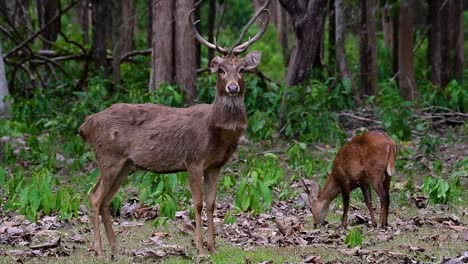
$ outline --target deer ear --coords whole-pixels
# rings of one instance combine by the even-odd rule
[[[216,73],[218,70],[220,65],[223,61],[223,59],[218,56],[217,56],[213,58],[210,63],[210,67],[211,73]]]
[[[255,51],[248,53],[244,58],[244,66],[245,70],[252,70],[256,68],[259,65],[261,56],[261,52],[257,51]]]

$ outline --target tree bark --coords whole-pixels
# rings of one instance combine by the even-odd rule
[[[109,11],[103,0],[92,0],[92,17],[93,51],[93,56],[96,70],[103,67],[106,76],[109,66],[107,59],[106,48],[105,46],[106,34],[105,20],[108,15],[109,17]]]
[[[392,19],[390,11],[391,7],[389,3],[386,1],[383,7],[382,12],[382,28],[384,40],[385,47],[389,50],[392,51],[393,41],[393,26]]]
[[[292,20],[295,34],[295,46],[292,52],[288,67],[286,79],[286,86],[293,86],[308,81],[313,63],[318,52],[323,32],[323,27],[327,4],[327,0],[280,0],[281,4],[289,14]]]
[[[123,5],[126,0],[111,1],[112,19],[113,24],[112,29],[112,38],[113,42],[112,56],[113,57],[112,64],[112,85],[115,89],[120,82],[121,77],[120,70],[120,58],[124,51],[124,47],[126,40],[128,36],[125,33],[125,27],[123,19]]]
[[[400,94],[407,100],[413,100],[419,97],[419,93],[416,84],[414,73],[413,34],[413,12],[414,0],[409,0],[400,2],[400,8],[399,12],[400,16],[399,29],[399,79]]]
[[[344,4],[343,0],[335,0],[335,20],[336,30],[335,34],[336,50],[336,61],[338,68],[339,73],[343,81],[349,81],[354,92],[358,92],[356,90],[355,84],[350,73],[347,62],[345,49],[346,23],[345,18],[346,20],[344,9]],[[355,95],[358,96],[358,94]]]
[[[333,66],[331,65],[336,65],[336,60],[335,62],[336,54],[336,46],[335,42],[336,32],[336,15],[335,4],[335,0],[330,0],[329,3],[329,13],[328,11],[329,17],[329,25],[328,46],[328,65]]]
[[[452,18],[453,22],[453,27],[454,31],[453,40],[454,45],[453,46],[455,58],[454,69],[454,76],[460,84],[463,80],[464,66],[464,32],[463,1],[453,1],[452,4],[454,13]]]
[[[39,19],[39,24],[41,28],[50,21],[54,17],[57,15],[60,9],[60,0],[37,0],[37,11]],[[47,27],[41,34],[46,41],[43,42],[43,49],[50,49],[52,45],[48,42],[55,42],[57,38],[61,28],[61,19],[57,19]]]
[[[216,0],[209,0],[208,20],[208,42],[213,43],[214,43],[214,33],[216,14]],[[214,58],[215,50],[213,49],[209,49],[208,47],[208,65],[206,66],[210,67],[211,60]]]
[[[173,0],[160,0],[153,4],[153,26],[152,24],[153,32],[152,59],[150,81],[149,89],[152,90],[157,89],[163,83],[173,83],[175,73],[174,46],[174,26],[173,11],[175,7]]]
[[[122,33],[124,37],[121,38],[122,46],[122,53],[126,53],[134,50],[134,32],[136,21],[136,1],[132,0],[122,0]]]
[[[148,16],[147,24],[148,22],[147,29],[147,46],[148,48],[152,48],[153,44],[152,42],[153,30],[153,9],[152,4],[153,6],[153,0],[147,0]]]
[[[80,16],[80,22],[83,33],[83,43],[86,44],[89,42],[89,26],[90,22],[89,15],[89,0],[81,0],[81,3],[79,7],[78,8],[80,9],[80,13],[79,18]]]
[[[376,0],[361,0],[360,3],[360,23],[361,27],[360,36],[360,48],[359,61],[361,85],[361,92],[365,95],[375,95],[377,90],[377,45],[375,28],[376,20]]]
[[[428,21],[430,24],[429,40],[428,57],[430,62],[431,68],[431,80],[434,85],[440,87],[441,85],[441,70],[442,62],[440,50],[441,50],[441,31],[440,14],[441,0],[429,0],[429,12]]]
[[[0,44],[0,119],[9,118],[10,116],[10,110],[11,106],[9,102],[5,102],[5,97],[9,96],[8,86],[6,78],[6,74],[4,64],[2,52],[1,43]]]
[[[289,31],[288,22],[288,15],[284,8],[278,3],[277,5],[276,3],[277,23],[278,41],[280,44],[282,49],[283,59],[286,66],[288,65],[290,58],[290,51],[288,35]]]
[[[197,92],[195,84],[196,80],[196,70],[197,65],[195,40],[192,32],[191,25],[187,24],[188,19],[187,17],[193,5],[193,0],[176,0],[175,27],[175,50],[178,52],[175,52],[176,76],[176,81],[184,91],[186,95],[187,104],[193,104],[197,96]]]

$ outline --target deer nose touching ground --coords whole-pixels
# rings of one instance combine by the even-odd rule
[[[101,217],[113,255],[117,255],[117,245],[110,216],[109,204],[132,168],[162,173],[184,171],[188,172],[196,223],[194,238],[197,250],[201,254],[205,253],[202,231],[201,215],[203,204],[203,184],[208,226],[207,235],[207,245],[210,252],[215,252],[215,231],[213,217],[216,196],[217,182],[221,167],[226,163],[236,149],[240,138],[247,126],[247,119],[244,101],[245,88],[242,73],[257,68],[261,55],[258,51],[250,52],[243,58],[237,57],[263,35],[269,22],[269,12],[265,9],[270,1],[266,1],[247,24],[237,42],[229,49],[210,43],[200,36],[192,19],[193,9],[189,16],[189,22],[193,27],[195,38],[203,44],[223,54],[223,58],[216,56],[211,62],[211,73],[217,73],[216,95],[212,104],[200,104],[185,108],[175,108],[153,104],[115,104],[104,110],[88,117],[80,127],[80,135],[90,146],[95,154],[97,164],[99,168],[99,177],[90,195],[93,217],[94,244],[93,249],[98,256],[103,255],[100,232],[99,215]],[[245,43],[240,44],[249,27],[261,14],[265,14],[265,21],[260,21],[261,25],[259,32]]]
[[[370,186],[371,184],[379,197],[381,206],[380,219],[381,227],[386,227],[388,224],[388,214],[390,202],[390,197],[389,188],[392,174],[394,176],[394,167],[397,149],[395,142],[386,134],[380,131],[370,131],[357,136],[339,150],[334,161],[332,170],[322,190],[318,192],[319,188],[315,181],[310,189],[303,183],[308,196],[315,223],[319,225],[323,223],[328,213],[330,203],[341,193],[343,201],[343,206],[342,227],[346,229],[347,221],[347,216],[350,198],[350,192],[354,189],[360,187],[364,196],[365,203],[369,210],[373,226],[377,226],[373,211]]]

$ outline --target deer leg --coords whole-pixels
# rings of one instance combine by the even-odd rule
[[[343,229],[346,229],[347,223],[347,217],[349,208],[350,196],[350,190],[345,188],[342,188],[342,193],[343,207],[342,226]]]
[[[380,218],[381,228],[383,228],[387,226],[386,214],[389,202],[389,193],[385,190],[383,180],[382,182],[382,177],[375,177],[372,175],[378,175],[369,173],[370,178],[373,186],[375,190],[379,197],[381,206],[380,213]]]
[[[99,216],[102,212],[101,210],[102,204],[105,198],[108,194],[112,187],[114,180],[118,175],[122,168],[122,166],[117,165],[113,166],[99,166],[100,172],[98,181],[92,191],[90,196],[90,200],[93,214],[93,218],[94,240],[93,249],[98,257],[103,255],[101,239],[99,223]],[[116,163],[111,164],[118,164],[118,162],[114,162]],[[103,219],[106,218],[104,214]]]
[[[205,201],[207,213],[208,228],[207,241],[208,248],[210,252],[214,253],[216,252],[215,243],[215,231],[213,219],[213,215],[215,207],[215,203],[217,190],[217,182],[220,170],[219,168],[206,171],[204,176],[205,192]]]
[[[110,215],[110,205],[113,198],[119,189],[120,187],[127,177],[129,172],[129,166],[124,166],[120,172],[117,179],[114,182],[110,190],[106,196],[101,206],[100,211],[108,240],[111,248],[112,256],[118,255],[117,249],[118,249],[115,237],[115,234],[112,227],[112,223]]]
[[[372,198],[370,186],[368,184],[366,185],[361,186],[361,189],[364,197],[365,203],[370,213],[370,215],[372,223],[372,224],[375,228],[377,225],[374,215],[372,204]]]
[[[189,178],[190,187],[192,196],[192,200],[194,208],[196,225],[195,230],[195,243],[199,254],[206,254],[204,247],[202,235],[202,228],[201,216],[203,205],[202,197],[203,199],[202,186],[203,170],[202,166],[197,166],[188,168]]]
[[[386,199],[384,208],[383,212],[381,216],[382,220],[381,221],[383,226],[388,226],[388,218],[390,202],[390,188],[391,176],[385,174],[385,179],[383,183],[383,188],[386,193]]]

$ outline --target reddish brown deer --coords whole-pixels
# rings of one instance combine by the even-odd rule
[[[109,206],[114,196],[132,168],[162,173],[188,171],[196,224],[195,233],[196,248],[201,255],[205,253],[202,232],[201,216],[203,204],[202,181],[204,185],[208,227],[207,244],[209,250],[215,253],[215,231],[213,219],[218,178],[221,168],[228,160],[236,149],[240,137],[247,127],[247,118],[244,102],[245,88],[242,73],[257,68],[261,54],[257,51],[251,52],[243,58],[237,56],[263,35],[269,22],[269,12],[265,9],[269,0],[249,22],[235,45],[229,49],[217,46],[203,39],[197,31],[191,18],[193,11],[189,14],[189,21],[193,27],[195,36],[201,43],[222,53],[224,57],[215,57],[211,62],[211,73],[218,73],[215,98],[213,104],[200,104],[185,108],[176,108],[152,104],[116,104],[96,114],[88,116],[80,128],[80,135],[93,149],[100,172],[98,180],[90,195],[93,217],[94,240],[93,249],[96,255],[103,255],[99,223],[100,214],[113,255],[117,254],[117,246],[110,216]],[[261,14],[266,14],[259,31],[251,40],[239,45],[247,29]]]
[[[370,184],[379,196],[381,205],[380,220],[382,228],[387,226],[388,213],[390,202],[390,196],[389,189],[391,177],[394,173],[394,167],[396,156],[396,144],[388,135],[380,131],[370,131],[355,137],[348,143],[339,150],[334,161],[332,170],[323,188],[317,196],[318,190],[318,186],[315,182],[310,191],[303,181],[303,183],[309,198],[309,202],[313,215],[316,224],[322,224],[328,213],[330,203],[341,193],[343,201],[343,206],[342,227],[346,229],[347,221],[347,216],[349,207],[350,193],[355,188],[360,187],[364,196],[365,203],[369,210],[373,227],[377,226],[373,211]]]

